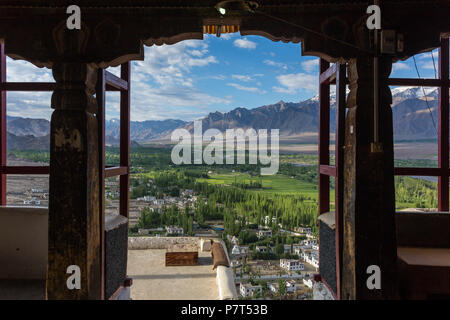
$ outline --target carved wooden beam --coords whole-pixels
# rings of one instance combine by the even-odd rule
[[[207,21],[215,20],[225,24],[229,21],[239,22],[241,35],[260,35],[275,41],[294,42],[302,42],[302,54],[320,56],[330,61],[347,60],[370,50],[369,30],[365,27],[367,16],[366,11],[367,1],[260,1],[260,6],[254,13],[244,12],[222,17],[218,13],[214,7],[215,2],[203,0],[197,1],[165,1],[164,7],[157,1],[80,1],[82,16],[82,27],[80,31],[69,31],[64,27],[67,18],[66,7],[59,1],[14,1],[0,0],[0,37],[6,41],[6,54],[17,59],[25,59],[39,66],[51,66],[53,62],[76,61],[95,64],[100,67],[115,66],[130,60],[143,59],[143,45],[153,45],[172,44],[183,40],[203,38],[203,24]],[[450,2],[445,0],[423,1],[387,1],[382,1],[382,28],[392,29],[403,34],[405,39],[404,52],[393,56],[393,60],[404,59],[418,52],[439,46],[440,35],[450,32],[450,21],[447,16],[450,11]],[[64,44],[71,33],[78,33],[79,42],[76,49],[70,55],[62,54],[66,48]]]

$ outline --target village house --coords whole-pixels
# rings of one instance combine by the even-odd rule
[[[242,255],[246,255],[248,253],[249,249],[248,245],[241,245],[240,248],[240,252]]]
[[[268,252],[268,250],[266,246],[256,246],[255,249],[256,252],[264,253]]]
[[[300,244],[294,244],[292,245],[293,249],[293,253],[297,255],[300,255],[302,251],[302,245]]]
[[[297,271],[304,270],[304,264],[299,261],[300,260],[288,259],[280,259],[280,267],[286,270],[291,271]]]
[[[279,285],[278,282],[272,282],[274,283],[270,283],[268,286],[269,290],[270,290],[275,293],[278,293],[279,289]]]
[[[40,205],[40,200],[38,200],[34,197],[30,200],[23,200],[23,204],[28,205]]]
[[[297,288],[295,280],[288,280],[290,281],[285,281],[286,285],[286,293],[295,293]],[[268,285],[269,290],[270,290],[275,293],[278,293],[279,291],[279,283],[277,282],[273,282]]]
[[[286,281],[286,292],[289,293],[295,293],[297,288],[296,285],[296,281],[294,280],[288,280],[290,281]]]
[[[266,226],[269,225],[270,221],[270,217],[269,216],[265,216],[264,221],[264,222]],[[272,223],[276,223],[277,220],[276,217],[272,217],[271,221]]]
[[[285,244],[284,247],[284,253],[291,253],[292,249],[292,246],[288,244]]]
[[[272,237],[272,231],[270,229],[264,230],[265,229],[262,229],[258,230],[258,239],[262,239],[266,237]]]
[[[308,287],[311,288],[313,288],[314,283],[312,279],[303,279],[303,284]]]
[[[152,202],[156,200],[156,197],[152,196],[147,196],[149,195],[137,198],[137,201],[139,201]]]
[[[262,289],[261,285],[253,285],[249,283],[243,284],[245,283],[241,283],[240,286],[240,293],[242,296],[243,297],[249,297],[253,296],[258,293],[262,293]]]
[[[239,246],[238,245],[234,245],[232,249],[232,250],[231,254],[233,255],[237,255],[241,254],[241,251]]]
[[[315,253],[310,253],[310,254],[305,256],[305,262],[309,263],[310,264],[316,268],[320,267],[319,266],[319,262],[318,255]]]
[[[184,235],[184,229],[180,227],[174,226],[167,226],[165,227],[166,231],[166,234],[169,235],[176,235],[180,236]]]
[[[310,227],[300,227],[299,230],[300,228],[299,232],[307,234],[311,234],[312,230]]]
[[[237,267],[241,266],[241,260],[239,259],[235,259],[237,260],[231,260],[230,266],[233,268],[233,267]]]

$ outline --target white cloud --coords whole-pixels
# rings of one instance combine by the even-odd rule
[[[219,62],[215,56],[207,55],[208,43],[192,40],[178,43],[174,45],[153,46],[145,48],[145,61],[133,63],[132,84],[132,107],[131,114],[133,120],[176,118],[190,120],[200,117],[209,112],[209,106],[216,104],[227,104],[231,103],[230,99],[217,96],[213,96],[198,89],[194,80],[191,75],[194,68],[202,68]],[[215,75],[210,77],[220,80],[225,80],[225,75]],[[204,56],[198,58],[201,52]]]
[[[189,52],[192,56],[199,57],[201,57],[205,54],[202,51],[198,50],[193,50]]]
[[[225,80],[227,78],[226,75],[220,74],[218,75],[214,75],[206,77],[209,79],[218,80]]]
[[[435,50],[435,51],[423,53],[418,55],[419,57],[419,59],[431,59],[433,55],[433,58],[437,61],[439,54],[438,50]]]
[[[233,87],[238,90],[250,92],[255,93],[259,93],[263,94],[268,93],[264,90],[260,90],[259,88],[255,87],[248,87],[244,86],[234,83],[229,83],[226,85]]]
[[[14,60],[7,57],[7,81],[10,82],[54,82],[51,70],[46,68],[39,68],[28,62],[21,60]]]
[[[218,59],[212,55],[208,54],[208,44],[204,41],[189,40],[172,45],[145,47],[145,61],[132,62],[131,89],[131,120],[136,121],[151,119],[162,119],[173,118],[191,120],[203,116],[218,107],[230,104],[232,99],[223,97],[219,93],[212,95],[198,89],[192,73],[197,68],[202,68],[218,63]],[[8,115],[48,119],[53,111],[50,106],[51,92],[8,92]],[[37,68],[26,62],[8,60],[8,81],[22,81],[26,82],[37,81],[54,81],[50,70]],[[110,92],[106,95],[107,99],[107,118],[119,116],[119,94]],[[120,68],[111,68],[107,70],[116,75],[120,75]],[[217,75],[220,79],[224,80],[225,76]]]
[[[392,65],[392,71],[394,72],[404,70],[409,70],[411,69],[409,65],[403,62],[397,62]]]
[[[318,72],[319,60],[320,59],[311,59],[302,62],[301,65],[304,70],[309,73]]]
[[[309,74],[301,73],[295,74],[286,74],[277,76],[277,80],[282,87],[277,86],[273,87],[274,91],[281,93],[294,94],[301,90],[310,92],[315,93],[317,92],[318,84],[318,76]]]
[[[49,119],[53,110],[51,107],[51,92],[7,92],[7,116],[16,116],[36,118],[44,118]],[[13,60],[7,57],[7,82],[54,82],[54,80],[50,69],[44,68],[39,68],[28,62],[20,60]]]
[[[223,33],[225,34],[221,34],[221,38],[225,40],[230,40],[232,37],[233,36],[229,33]]]
[[[438,65],[438,61],[436,59],[433,65],[433,62],[430,57],[430,59],[428,61],[424,61],[419,63],[420,68],[432,70],[436,70],[437,71],[439,67]]]
[[[250,76],[246,75],[237,75],[235,74],[231,76],[233,77],[231,78],[235,79],[245,82],[249,82],[253,80],[254,79]]]
[[[264,60],[263,63],[267,65],[279,68],[282,68],[283,70],[287,70],[288,68],[286,64],[278,62],[276,62],[272,60]]]
[[[255,49],[257,45],[257,43],[251,41],[245,38],[241,38],[243,39],[236,39],[233,43],[234,46],[240,48],[251,50]]]
[[[255,78],[257,77],[261,77],[264,75],[262,74],[255,74],[251,76],[250,75],[246,75],[234,74],[232,76],[233,79],[237,79],[237,80],[245,82],[256,81]]]
[[[420,68],[431,70],[438,70],[439,66],[438,65],[439,53],[438,49],[433,51],[417,55],[418,60],[417,62],[418,66]],[[433,59],[431,58],[434,58],[434,62],[433,64]]]

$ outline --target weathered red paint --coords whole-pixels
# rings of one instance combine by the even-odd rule
[[[346,93],[346,84],[347,80],[346,73],[346,64],[336,64],[336,117],[335,150],[335,170],[336,174],[335,179],[335,244],[336,266],[336,286],[337,292],[334,293],[337,299],[341,299],[341,278],[342,250],[343,232],[342,228],[343,216],[343,186],[344,154],[343,150],[345,139],[345,127]]]
[[[320,75],[327,74],[329,78],[319,77],[319,141],[318,145],[319,159],[319,215],[330,210],[330,198],[329,185],[330,187],[329,177],[326,173],[322,173],[322,170],[329,171],[325,168],[329,167],[330,162],[329,151],[329,146],[330,140],[329,136],[330,126],[330,86],[329,81],[330,73],[328,72],[330,64],[326,60],[320,59]]]
[[[438,179],[438,211],[449,211],[449,177],[448,173],[449,165],[449,81],[449,39],[441,39],[441,46],[439,50],[439,77],[441,81],[441,85],[439,89],[439,104],[438,145],[438,166],[442,171],[442,173],[447,172],[447,174],[441,174]]]
[[[129,181],[130,151],[130,85],[131,63],[129,62],[121,65],[121,77],[127,84],[127,89],[120,92],[120,166],[128,168],[126,174],[120,175],[120,214],[128,218],[129,212]]]

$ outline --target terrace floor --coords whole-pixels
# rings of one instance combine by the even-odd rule
[[[216,281],[216,271],[212,269],[213,265],[212,257],[210,252],[199,252],[198,266],[165,266],[165,249],[142,249],[140,250],[128,250],[128,257],[127,275],[134,280],[131,289],[131,299],[136,300],[215,300],[219,299],[218,287]]]
[[[26,280],[20,279],[8,280],[4,280],[0,279],[0,300],[45,300],[45,280]]]

